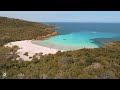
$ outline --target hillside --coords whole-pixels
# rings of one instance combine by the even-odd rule
[[[120,42],[116,42],[113,44],[109,45],[104,48],[90,49],[83,49],[72,51],[63,52],[59,52],[55,54],[51,54],[43,56],[41,54],[40,57],[42,58],[38,59],[34,56],[33,60],[31,62],[23,61],[16,61],[15,58],[18,57],[14,54],[5,56],[6,54],[11,52],[14,53],[17,49],[17,47],[13,48],[14,49],[6,48],[7,49],[0,48],[0,53],[2,54],[0,60],[0,78],[13,79],[120,79]],[[6,76],[2,76],[5,72]]]
[[[53,32],[53,30],[50,30],[46,28],[51,28],[55,27],[51,25],[51,26],[40,23],[35,22],[31,22],[22,20],[9,18],[5,17],[0,17],[0,45],[2,45],[9,42],[22,40],[26,40],[35,39],[36,37],[49,34]]]

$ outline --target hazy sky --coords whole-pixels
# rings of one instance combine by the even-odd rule
[[[0,16],[3,16],[15,18],[22,19],[30,21],[43,22],[120,22],[120,11],[0,11]]]

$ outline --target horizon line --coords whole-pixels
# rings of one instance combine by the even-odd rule
[[[98,22],[100,21],[96,22],[87,22],[81,21],[83,22],[77,21],[41,21],[29,20],[20,18],[12,17],[4,16],[0,16],[0,17],[4,17],[9,18],[22,20],[32,22],[45,23],[120,23],[120,22]]]
[[[120,23],[120,22],[60,22],[62,21],[58,22],[56,22],[50,21],[52,22],[47,21],[49,22],[39,22],[42,23]]]

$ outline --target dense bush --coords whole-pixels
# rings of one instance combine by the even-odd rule
[[[4,45],[4,44],[9,42],[23,40],[27,40],[34,39],[38,36],[46,35],[53,32],[53,30],[49,30],[46,28],[51,28],[55,27],[52,25],[46,25],[41,23],[33,22],[26,21],[22,20],[9,18],[5,17],[0,17],[0,45]]]
[[[44,56],[40,54],[35,55],[33,59],[32,61],[16,61],[14,57],[7,59],[8,55],[7,57],[5,56],[4,55],[14,51],[14,53],[16,49],[17,51],[16,47],[12,48],[5,48],[1,47],[0,49],[0,53],[2,54],[0,57],[0,78],[6,78],[30,79],[119,79],[120,77],[120,49],[117,48],[120,48],[120,42],[115,42],[117,43],[111,46],[108,46],[104,48],[92,49],[83,49],[72,51],[63,52],[59,52],[55,54],[44,55]],[[35,56],[37,56],[40,55],[40,59],[37,59]],[[6,77],[3,77],[3,73],[6,72]],[[13,57],[13,54],[12,55]]]

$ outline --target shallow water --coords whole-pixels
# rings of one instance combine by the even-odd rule
[[[51,37],[51,38],[45,40],[41,40],[33,41],[32,43],[48,47],[62,50],[74,50],[84,48],[98,48],[100,47],[100,43],[99,42],[101,41],[96,42],[94,41],[98,38],[102,40],[106,38],[111,39],[115,38],[120,36],[120,24],[118,23],[46,23],[49,24],[55,24],[61,27],[61,28],[54,29],[60,33],[59,35]]]

